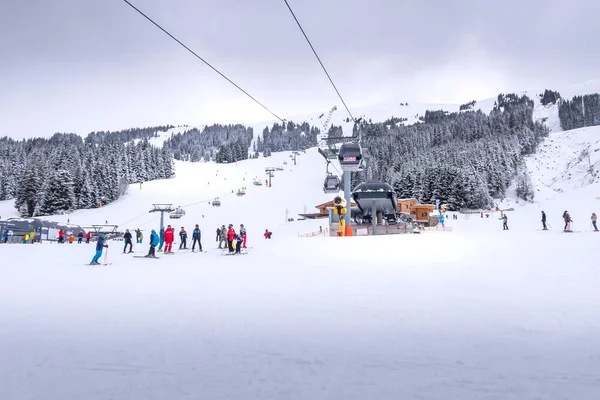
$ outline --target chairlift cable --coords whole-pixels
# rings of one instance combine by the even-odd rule
[[[170,33],[155,21],[149,17],[127,0],[122,0],[127,4],[145,18],[166,34],[189,52],[209,67],[255,102],[282,122],[286,121],[280,117],[259,101],[217,69],[201,57],[182,42]]]
[[[321,66],[337,94],[347,111],[353,121],[357,122],[350,111],[339,91],[333,81],[327,70],[321,60],[312,44],[306,34],[295,14],[291,8],[287,0],[284,0],[285,3],[290,12],[308,43]]]

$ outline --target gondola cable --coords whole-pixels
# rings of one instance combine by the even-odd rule
[[[193,55],[213,70],[243,93],[250,98],[275,117],[282,122],[286,121],[280,117],[259,101],[238,85],[205,60],[160,25],[127,0],[122,0],[127,4],[145,18],[166,34]]]
[[[353,121],[358,122],[353,116],[340,93],[333,81],[330,75],[322,62],[316,51],[301,25],[295,14],[289,4],[287,0],[284,1],[287,7],[297,24],[318,61],[329,80],[334,89],[347,111]]]

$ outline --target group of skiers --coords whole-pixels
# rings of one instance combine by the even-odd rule
[[[564,224],[563,232],[572,232],[572,223],[573,221],[569,212],[565,210],[562,216],[565,226]],[[594,231],[597,232],[599,231],[597,225],[597,217],[596,213],[592,213],[590,220],[591,220],[592,226]],[[541,220],[543,228],[542,230],[548,230],[546,213],[543,210],[541,213]]]
[[[70,234],[68,238],[66,240],[65,237],[65,233],[61,228],[58,233],[58,243],[63,243],[68,242],[72,244],[75,240],[74,234]],[[86,243],[89,244],[91,237],[91,233],[89,230],[85,235],[81,230],[78,234],[78,241],[77,239],[78,244],[79,244],[83,243],[83,239],[85,236],[86,240]]]
[[[241,253],[241,248],[247,248],[247,233],[246,229],[242,223],[240,226],[239,235],[233,227],[233,224],[229,224],[227,230],[224,225],[216,229],[216,242],[218,242],[218,248],[223,250],[226,243],[227,247],[230,254]]]

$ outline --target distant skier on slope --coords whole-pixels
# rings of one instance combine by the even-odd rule
[[[220,241],[221,233],[221,228],[217,228],[216,233],[216,242],[219,242]]]
[[[271,239],[272,233],[273,232],[271,232],[267,229],[266,228],[264,235],[265,239]]]
[[[242,223],[240,226],[240,235],[243,240],[243,242],[242,246],[245,248],[247,247],[246,245],[247,237],[247,233],[246,229]]]
[[[244,240],[242,236],[237,234],[234,237],[236,241],[236,246],[235,253],[240,254],[241,254],[241,250],[243,241]]]
[[[594,213],[592,213],[591,219],[593,227],[595,232],[598,232],[597,223],[597,215]]]
[[[232,253],[234,252],[233,244],[235,239],[235,236],[236,234],[232,224],[230,224],[227,233],[227,237],[229,252]]]
[[[132,247],[132,236],[128,229],[126,229],[126,231],[123,237],[124,241],[124,246],[123,253],[126,253],[127,246],[129,246],[129,253],[131,253],[133,252]]]
[[[96,252],[90,264],[91,265],[100,265],[99,260],[102,255],[103,249],[109,247],[108,245],[104,243],[104,234],[100,234],[98,238],[98,239],[96,247]]]
[[[503,224],[503,230],[509,230],[507,222],[508,219],[506,214],[504,214],[503,218],[502,216]]]
[[[163,250],[162,251],[165,242],[164,237],[165,228],[163,227],[161,227],[160,230],[160,235],[158,252],[162,252]]]
[[[78,244],[81,244],[83,240],[83,238],[84,236],[82,231],[78,233]]]
[[[141,232],[139,228],[135,230],[136,236],[136,243],[142,243],[141,238]]]
[[[220,229],[219,245],[218,248],[220,249],[225,248],[225,247],[227,244],[227,231],[225,227],[225,225],[222,225]]]
[[[91,239],[91,231],[88,231],[86,234],[86,244],[90,244],[89,243]]]
[[[543,225],[543,230],[547,230],[546,221],[546,215],[544,211],[542,211],[541,214],[542,214],[542,218],[541,221]]]
[[[174,239],[174,231],[170,225],[168,225],[168,226],[164,233],[164,237],[166,245],[165,248],[165,253],[172,253],[172,246]]]
[[[187,233],[184,228],[185,227],[181,227],[181,229],[179,233],[180,239],[180,245],[179,249],[181,250],[183,247],[183,249],[187,249]]]
[[[9,231],[5,231],[3,234],[3,243],[7,243],[9,237],[8,232]]]
[[[571,225],[572,221],[573,222],[569,213],[567,212],[569,211],[565,211],[565,212],[563,215],[565,223],[565,227],[564,232],[572,232]]]
[[[193,232],[192,239],[193,239],[192,248],[192,252],[194,251],[196,243],[198,244],[199,250],[201,253],[202,251],[201,238],[201,232],[197,223]]]
[[[151,232],[150,239],[150,248],[148,253],[146,257],[156,258],[155,251],[156,246],[159,244],[159,237],[155,231],[154,228]]]

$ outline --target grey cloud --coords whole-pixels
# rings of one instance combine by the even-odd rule
[[[224,108],[244,103],[243,97],[120,0],[30,0],[4,0],[0,14],[0,73],[3,89],[0,93],[0,118],[5,122],[4,133],[17,135],[48,134],[47,129],[90,131],[120,124],[124,127],[153,123],[193,123],[212,98]],[[555,0],[458,1],[348,0],[288,0],[349,104],[356,104],[389,98],[423,98],[422,90],[432,90],[431,99],[439,96],[434,87],[415,88],[414,78],[428,72],[436,82],[445,79],[449,87],[455,84],[455,76],[433,76],[446,65],[467,64],[475,57],[501,75],[505,84],[515,90],[539,85],[548,87],[596,78],[599,57],[595,51],[600,29],[595,20],[600,11],[600,5],[594,0],[559,1]],[[245,88],[277,111],[320,109],[339,102],[282,0],[132,0],[133,3]],[[21,122],[32,114],[45,116],[26,129]],[[231,107],[232,120],[248,115]],[[81,118],[75,123],[68,109],[76,109]],[[139,111],[146,108],[161,111],[150,116]],[[256,109],[257,118],[269,118]],[[158,115],[166,120],[152,121]]]

